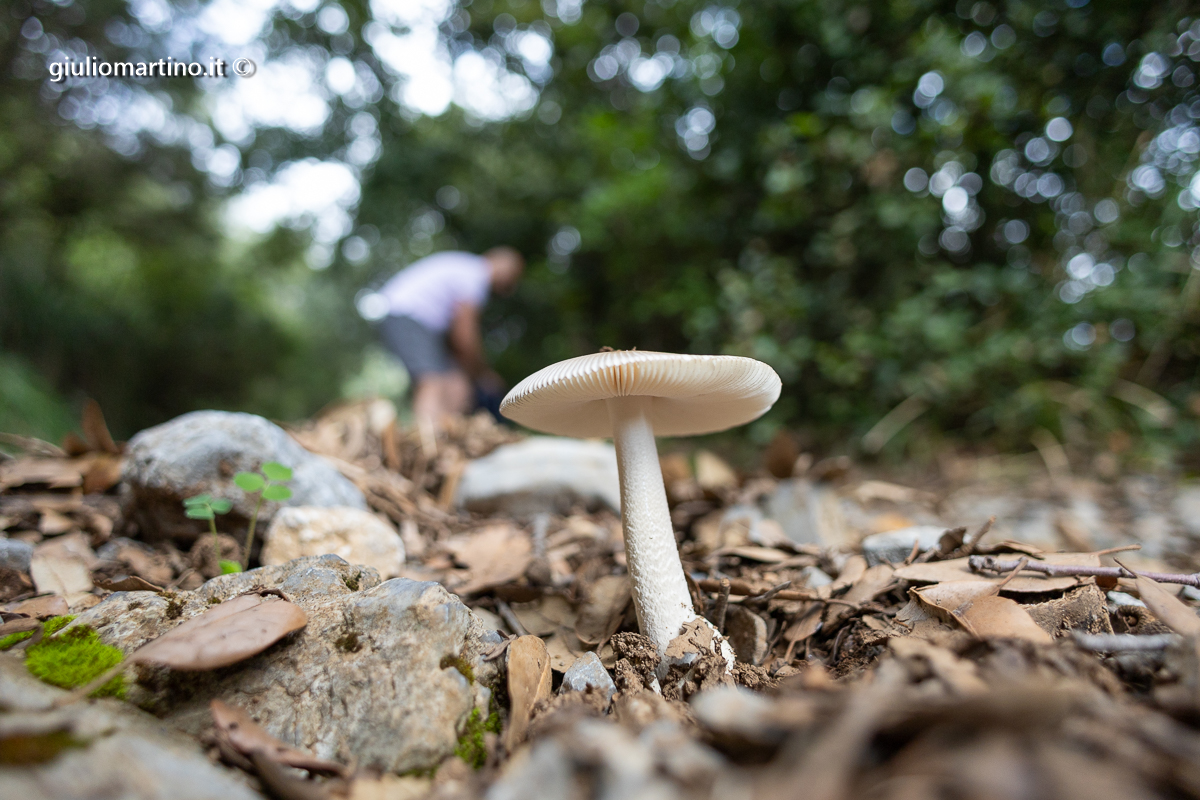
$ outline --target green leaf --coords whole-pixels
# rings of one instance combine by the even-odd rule
[[[292,479],[293,475],[292,469],[276,462],[267,462],[262,465],[262,473],[268,478],[273,481],[287,481]]]
[[[207,505],[213,500],[210,494],[202,494],[185,499],[183,502],[185,506]]]
[[[239,472],[234,477],[234,481],[237,486],[247,492],[255,492],[260,490],[265,484],[264,477],[256,473],[246,472]]]
[[[265,500],[280,501],[290,499],[293,495],[292,491],[289,487],[277,485],[269,485],[263,491],[262,495]]]
[[[243,570],[238,562],[229,560],[219,560],[219,566],[222,574],[240,573]]]
[[[185,513],[188,518],[193,519],[209,520],[214,519],[214,514],[212,509],[207,506],[192,506],[185,509]]]
[[[216,514],[223,514],[229,512],[232,507],[232,503],[227,499],[215,499],[210,503],[210,507]]]

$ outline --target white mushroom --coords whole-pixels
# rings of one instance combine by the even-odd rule
[[[654,435],[683,436],[716,432],[752,421],[767,411],[779,397],[782,385],[776,373],[766,364],[744,357],[683,355],[641,351],[612,351],[574,358],[547,367],[521,381],[501,402],[501,414],[525,426],[542,432],[575,437],[613,437],[618,461],[623,532],[633,598],[641,632],[652,640],[660,656],[665,656],[669,644],[680,634],[682,626],[697,619],[675,542]],[[719,650],[732,667],[734,654],[722,639]]]

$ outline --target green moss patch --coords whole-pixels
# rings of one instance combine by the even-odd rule
[[[38,643],[30,646],[26,654],[25,664],[30,673],[47,683],[66,689],[73,689],[86,684],[121,662],[125,656],[119,649],[103,644],[94,629],[79,625],[56,636],[48,636]],[[97,697],[111,696],[123,698],[125,693],[124,677],[118,674],[90,696]],[[71,617],[58,617],[47,623],[47,631],[54,620],[67,620],[57,626],[56,631],[71,621]]]
[[[452,667],[459,671],[469,683],[474,684],[475,680],[475,674],[473,668],[467,660],[460,656],[446,656],[441,659],[440,668],[445,669]]]
[[[454,752],[460,758],[474,769],[479,770],[486,764],[487,754],[484,738],[485,732],[500,733],[501,725],[499,714],[493,710],[485,719],[482,715],[479,708],[474,708],[468,718],[463,735],[459,739]]]
[[[70,616],[63,616],[53,617],[44,622],[44,636],[50,636],[56,633],[76,618],[71,614]],[[34,631],[25,631],[27,632],[14,633],[6,636],[0,639],[0,651],[6,650],[20,642],[32,637]]]

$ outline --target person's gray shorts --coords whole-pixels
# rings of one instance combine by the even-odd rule
[[[380,323],[379,332],[384,345],[403,362],[413,382],[427,374],[442,374],[456,371],[459,367],[447,349],[444,335],[430,329],[413,318],[405,316],[388,316]]]

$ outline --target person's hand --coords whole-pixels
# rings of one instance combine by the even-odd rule
[[[476,378],[476,384],[482,391],[492,394],[499,394],[503,393],[506,387],[504,382],[500,375],[492,370],[486,370]]]

